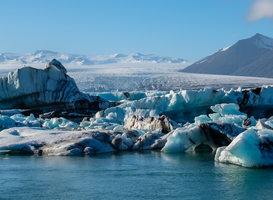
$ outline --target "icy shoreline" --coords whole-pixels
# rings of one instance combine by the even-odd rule
[[[216,151],[215,157],[215,161],[220,162],[237,164],[246,167],[258,167],[273,166],[273,120],[264,118],[260,120],[256,120],[253,116],[249,118],[245,113],[239,111],[239,105],[232,103],[223,103],[210,106],[211,113],[196,116],[193,123],[178,124],[168,117],[163,117],[158,110],[149,108],[144,108],[132,110],[132,106],[129,107],[124,103],[117,107],[109,108],[104,111],[100,111],[92,118],[84,120],[79,124],[68,120],[64,118],[54,118],[48,119],[36,118],[32,115],[27,117],[21,114],[16,114],[16,110],[3,112],[3,114],[14,114],[10,117],[6,115],[0,115],[0,125],[4,129],[0,134],[0,151],[4,151],[10,154],[18,153],[44,155],[87,155],[117,151],[159,149],[166,153],[201,150],[204,148]],[[144,100],[145,105],[155,105],[153,101],[149,98],[145,97],[134,101]],[[155,96],[158,103],[158,95]],[[134,102],[130,100],[130,105]]]
[[[38,77],[44,77],[43,73],[48,73],[32,68],[24,68],[12,74],[6,79],[2,78],[2,100],[0,107],[5,109],[18,108],[18,110],[2,110],[0,117],[0,127],[5,130],[0,131],[0,152],[10,154],[19,153],[41,155],[87,155],[117,151],[132,150],[159,149],[163,152],[187,152],[205,150],[215,151],[215,161],[240,165],[244,167],[260,167],[273,166],[273,118],[273,86],[264,86],[259,88],[245,89],[240,88],[227,91],[223,89],[215,90],[208,88],[197,90],[186,90],[163,92],[131,92],[127,93],[117,92],[100,94],[96,97],[91,97],[79,91],[73,79],[66,75],[66,70],[57,60],[48,64],[46,70],[53,70],[52,75],[45,75],[52,78],[45,79],[44,83],[40,83]],[[59,112],[29,114],[37,107],[31,105],[39,105],[40,110],[49,111],[60,111],[59,103],[65,104],[66,114]],[[79,124],[66,118],[72,115],[82,117],[86,116]],[[31,81],[25,82],[30,73],[34,83],[34,87]],[[33,94],[39,92],[46,94],[45,90],[47,95],[38,97]],[[25,107],[34,109],[25,112]],[[55,95],[48,95],[49,89]],[[62,95],[62,99],[54,97]],[[50,88],[45,87],[50,83]],[[60,84],[63,80],[65,84]]]

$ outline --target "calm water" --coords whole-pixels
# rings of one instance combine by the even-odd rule
[[[146,152],[127,152],[95,156],[77,157],[39,156],[0,156],[0,199],[123,199],[223,199],[273,199],[273,168],[261,169],[248,169],[233,165],[220,164],[213,161],[214,154],[210,153],[188,153],[164,154],[158,151],[150,151]]]

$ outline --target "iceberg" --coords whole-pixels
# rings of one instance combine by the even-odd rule
[[[123,103],[115,108],[109,108],[96,114],[96,117],[106,117],[110,113],[116,113],[117,117],[115,118],[121,123],[125,123],[129,117],[133,115],[141,117],[158,117],[162,115],[165,115],[175,121],[184,123],[189,122],[193,122],[194,117],[203,114],[207,114],[212,112],[210,106],[217,104],[226,102],[229,103],[235,102],[224,95],[226,93],[222,90],[217,91],[212,89],[206,88],[207,89],[196,91],[190,91],[184,90],[177,92],[171,91],[168,93],[163,93],[159,96],[155,95],[154,97],[153,95],[137,100]]]
[[[167,141],[165,145],[162,149],[163,152],[174,152],[193,151],[200,145],[208,145],[211,149],[215,150],[219,147],[223,146],[227,146],[233,139],[246,129],[231,124],[225,123],[205,122],[197,126],[189,128],[187,127],[178,128],[173,131],[167,139]]]
[[[0,127],[5,130],[0,132],[0,151],[12,153],[16,152],[43,155],[86,155],[116,151],[135,150],[160,149],[164,152],[198,151],[205,148],[216,152],[215,161],[235,164],[247,167],[273,166],[273,119],[269,118],[273,113],[273,86],[264,86],[260,88],[246,89],[239,88],[228,91],[207,88],[199,90],[184,90],[165,92],[124,92],[102,93],[97,96],[90,96],[80,92],[74,80],[68,76],[65,67],[58,61],[54,59],[42,70],[29,67],[25,67],[17,70],[6,77],[0,78],[0,110]],[[82,122],[72,119],[85,118]],[[265,117],[270,119],[260,119]]]
[[[141,117],[133,115],[127,119],[125,126],[124,124],[124,129],[131,130],[139,129],[144,130],[155,130],[160,129],[162,133],[168,133],[179,127],[182,127],[175,122],[164,115],[163,115],[159,117]]]
[[[121,134],[117,134],[113,140],[111,142],[114,147],[118,150],[131,150],[134,144],[138,139],[140,135],[137,131],[128,131]]]
[[[39,128],[31,127],[33,128],[25,127],[13,127],[15,128],[6,129],[1,132],[0,150],[4,150],[9,152],[11,154],[21,153],[26,154],[51,155],[86,155],[110,152],[113,152],[119,150],[126,150],[131,149],[133,145],[137,139],[140,135],[137,131],[112,131],[108,130],[92,131],[68,131],[52,129]],[[111,143],[116,138],[121,138],[121,141],[124,148],[119,148]]]
[[[8,77],[4,77],[0,78],[0,109],[6,110],[9,109],[37,109],[42,110],[42,112],[58,111],[63,112],[68,112],[87,113],[88,111],[92,112],[107,108],[112,105],[109,101],[103,99],[97,96],[90,96],[80,92],[73,78],[67,75],[67,72],[63,65],[57,60],[53,59],[43,70],[30,67],[24,67],[8,74]]]
[[[206,115],[214,121],[227,122],[242,126],[244,120],[251,117],[252,121],[251,126],[255,126],[255,122],[254,118],[259,119],[264,117],[268,118],[272,115],[273,111],[272,107],[273,103],[273,94],[273,86],[264,86],[260,88],[246,89],[238,88],[237,90],[231,89],[230,91],[218,90],[207,88],[199,90],[189,90],[171,91],[167,93],[156,93],[153,95],[147,95],[147,94],[136,100],[130,101],[126,101],[114,108],[110,108],[100,112],[99,117],[106,117],[110,112],[117,113],[117,118],[121,123],[125,123],[130,116],[157,117],[164,115],[179,123],[195,122],[193,121],[196,116]],[[206,117],[201,119],[197,124],[206,121],[211,121]],[[213,112],[217,113],[219,114],[214,114]]]
[[[237,90],[233,90],[233,89],[226,93],[227,96],[235,101],[234,103],[238,104],[241,112],[245,113],[249,116],[253,116],[256,118],[268,118],[272,116],[273,110],[272,106],[273,104],[273,86],[263,86],[258,88],[246,89],[238,88]]]
[[[13,119],[9,117],[4,115],[0,115],[0,127],[3,128],[7,128],[14,127],[15,125],[15,120],[13,120]]]
[[[79,128],[79,124],[76,123],[68,120],[64,118],[52,118],[51,120],[47,119],[43,122],[42,127],[50,129],[58,128],[67,129],[77,130]]]
[[[33,127],[41,127],[42,120],[40,119],[36,119],[31,113],[31,115],[27,117],[21,114],[17,114],[10,116],[0,115],[0,127],[3,129],[15,127],[20,127],[24,126]]]
[[[198,125],[204,122],[208,122],[210,121],[223,123],[227,123],[243,127],[254,126],[256,125],[256,121],[254,117],[252,116],[251,118],[247,118],[247,114],[243,113],[239,111],[239,107],[238,105],[233,103],[229,103],[229,104],[224,103],[222,104],[217,104],[213,106],[210,107],[212,111],[217,112],[215,113],[211,113],[207,115],[201,115],[197,117],[194,118],[195,124]],[[246,119],[248,119],[248,122],[246,122]]]
[[[225,163],[230,163],[238,165],[245,167],[264,167],[273,166],[273,130],[261,130],[249,129],[239,135],[227,146],[219,147],[217,150],[215,157],[215,161]]]
[[[149,132],[143,135],[141,135],[133,146],[132,149],[135,150],[145,150],[158,149],[162,149],[165,145],[167,141],[167,138],[171,135],[169,134],[163,134],[161,131],[157,130],[155,131]]]

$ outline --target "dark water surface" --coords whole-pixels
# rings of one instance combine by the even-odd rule
[[[259,169],[249,169],[233,165],[214,163],[214,153],[186,153],[164,154],[159,151],[148,151],[146,152],[126,152],[115,154],[108,154],[92,156],[78,157],[44,156],[0,156],[0,199],[123,199],[214,199],[273,199],[273,168]]]

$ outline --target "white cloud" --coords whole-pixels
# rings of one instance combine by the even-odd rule
[[[273,0],[255,0],[253,4],[251,6],[250,10],[247,15],[247,17],[248,21],[253,22],[259,20],[263,18],[269,18],[273,19]]]

